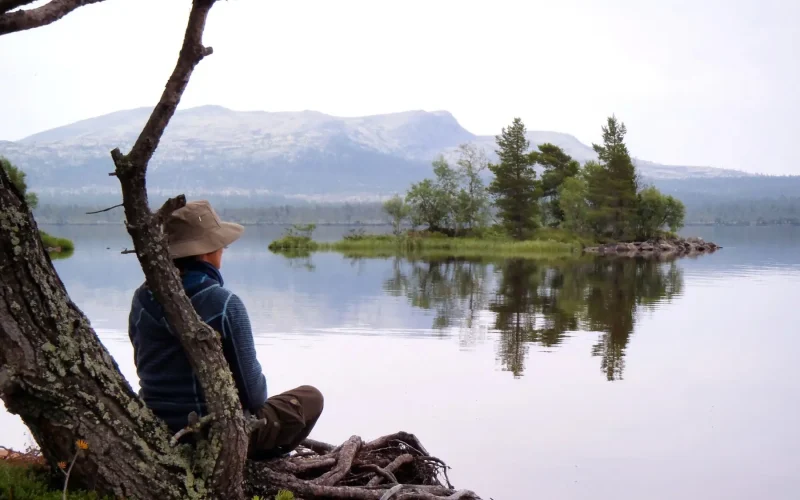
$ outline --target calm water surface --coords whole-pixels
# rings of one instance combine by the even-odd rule
[[[800,299],[800,230],[773,228],[689,228],[686,233],[699,234],[726,247],[716,254],[669,263],[607,261],[549,264],[520,260],[361,260],[328,253],[295,260],[270,254],[265,246],[282,231],[275,227],[249,227],[244,238],[226,253],[222,271],[228,285],[244,299],[251,315],[260,359],[272,394],[306,382],[318,386],[326,396],[326,409],[312,437],[337,443],[356,433],[367,439],[398,430],[414,431],[432,452],[449,462],[455,485],[474,489],[488,499],[800,499],[800,333],[797,322]],[[45,227],[50,232],[75,239],[78,249],[73,257],[55,264],[70,294],[89,318],[134,388],[138,387],[125,325],[131,294],[143,278],[134,256],[118,254],[130,242],[121,227]],[[21,447],[28,441],[25,426],[0,408],[0,444]],[[335,240],[345,228],[320,228],[318,237]]]

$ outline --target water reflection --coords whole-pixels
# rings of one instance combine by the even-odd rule
[[[596,332],[600,335],[590,354],[599,358],[602,371],[609,382],[623,378],[625,351],[636,322],[637,313],[680,295],[683,287],[682,271],[675,262],[661,262],[650,260],[612,259],[550,263],[520,259],[512,259],[491,262],[468,259],[397,260],[393,261],[391,277],[385,281],[384,288],[391,296],[405,296],[413,307],[434,311],[433,329],[453,328],[472,329],[477,319],[486,312],[492,313],[493,327],[499,334],[496,356],[503,369],[518,377],[524,373],[528,351],[532,346],[555,347],[575,332]]]

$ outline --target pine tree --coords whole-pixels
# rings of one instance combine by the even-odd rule
[[[624,141],[626,130],[624,123],[618,121],[616,116],[607,118],[607,125],[603,127],[603,145],[592,144],[599,159],[599,168],[594,168],[587,172],[588,190],[588,199],[590,206],[589,218],[597,234],[619,240],[632,238],[636,213],[638,182],[635,168]]]
[[[538,151],[531,153],[532,161],[545,167],[541,177],[541,193],[545,203],[548,223],[558,227],[564,220],[564,211],[560,208],[559,189],[565,180],[576,175],[580,169],[580,164],[558,146],[550,143],[545,143],[538,146]]]
[[[498,214],[504,226],[515,239],[521,240],[537,227],[538,205],[538,185],[531,155],[528,153],[529,143],[525,135],[525,127],[520,118],[515,118],[511,126],[502,130],[502,134],[496,137],[498,148],[499,164],[490,164],[489,169],[495,176],[488,189],[495,198],[495,204],[498,209]]]

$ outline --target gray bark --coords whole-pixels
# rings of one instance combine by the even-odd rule
[[[176,269],[171,262],[161,224],[162,217],[186,202],[182,197],[168,201],[157,214],[152,214],[148,204],[146,182],[147,166],[169,121],[174,113],[196,65],[213,50],[202,45],[202,37],[207,16],[216,0],[194,0],[187,25],[183,44],[174,70],[167,83],[159,101],[130,152],[125,156],[116,148],[111,154],[122,189],[127,228],[149,287],[164,309],[165,317],[177,334],[203,390],[209,411],[213,418],[203,455],[208,457],[197,464],[199,476],[210,479],[208,486],[216,498],[243,498],[242,482],[248,444],[247,425],[233,378],[223,353],[219,334],[199,318],[184,291]]]
[[[18,413],[32,430],[36,440],[51,463],[67,460],[77,438],[86,440],[90,448],[108,456],[89,453],[82,466],[72,471],[79,479],[92,479],[103,490],[141,498],[183,498],[187,495],[214,498],[243,498],[243,474],[248,442],[247,426],[231,373],[223,354],[219,335],[197,316],[170,261],[160,222],[164,214],[186,202],[182,197],[170,201],[155,215],[148,206],[145,178],[148,164],[180,100],[195,66],[212,51],[201,44],[207,15],[216,0],[193,0],[182,47],[174,70],[159,101],[129,154],[124,155],[116,148],[111,154],[122,189],[127,226],[148,284],[181,341],[207,399],[209,411],[213,417],[206,437],[191,454],[181,458],[169,446],[166,430],[136,398],[89,327],[88,321],[70,302],[40,243],[32,216],[17,194],[3,183],[3,262],[27,264],[27,276],[12,265],[4,265],[1,283],[6,306],[0,343],[3,353],[0,392],[10,411]],[[38,9],[0,14],[0,34],[48,24],[79,7],[100,0],[54,0]],[[121,448],[144,448],[146,457],[126,457]],[[138,481],[142,490],[132,490],[130,486],[114,484],[125,479]],[[96,385],[84,386],[88,374]],[[54,365],[51,358],[62,360],[66,365]],[[105,440],[116,432],[119,439]],[[105,371],[103,363],[116,369]],[[83,327],[84,336],[76,334]],[[83,373],[80,363],[87,365]]]
[[[31,3],[31,1],[5,0],[0,5],[0,13],[6,12],[0,16],[0,35],[42,27],[59,20],[76,9],[89,4],[98,3],[105,0],[52,0],[44,5],[33,9],[9,11],[14,8]]]
[[[188,457],[169,447],[169,434],[166,428],[145,406],[122,376],[116,364],[101,343],[84,314],[70,299],[43,246],[34,219],[4,172],[0,169],[0,396],[10,412],[19,415],[30,430],[47,460],[53,464],[71,459],[76,450],[75,442],[79,439],[85,440],[90,448],[76,463],[73,472],[77,482],[127,498],[190,498],[197,495],[185,480],[190,467]]]

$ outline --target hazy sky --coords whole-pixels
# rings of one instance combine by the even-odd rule
[[[212,9],[204,41],[215,53],[200,64],[189,85],[181,107],[216,104],[239,110],[285,111],[311,109],[345,117],[416,109],[449,111],[472,133],[495,134],[519,115],[530,130],[552,130],[572,133],[585,143],[599,141],[603,120],[613,112],[627,124],[630,151],[637,157],[663,163],[716,166],[760,172],[800,174],[800,163],[792,156],[798,136],[800,72],[800,0],[647,0],[455,1],[433,0],[306,1],[222,0]],[[15,140],[39,131],[121,109],[154,105],[178,55],[190,0],[109,0],[83,8],[48,27],[0,37],[0,140]]]

